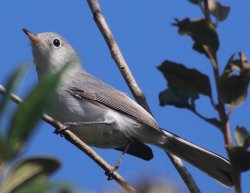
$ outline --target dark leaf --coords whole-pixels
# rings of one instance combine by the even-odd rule
[[[10,93],[13,92],[15,88],[20,81],[20,79],[24,73],[27,69],[27,65],[25,64],[23,65],[22,65],[18,68],[12,73],[7,81],[6,86],[6,91],[1,101],[0,102],[0,118],[3,117],[1,116],[6,106],[10,96]]]
[[[163,74],[167,80],[168,82],[168,87],[174,90],[182,90],[182,91],[187,93],[191,93],[195,96],[201,94],[209,96],[211,96],[211,88],[208,76],[205,75],[198,71],[194,69],[190,69],[186,68],[183,64],[179,64],[174,62],[168,61],[164,61],[158,68]]]
[[[181,21],[177,20],[176,19],[176,23],[172,24],[179,28],[178,30],[179,34],[183,35],[188,35],[194,40],[193,49],[208,56],[209,54],[207,53],[211,53],[215,59],[215,55],[219,47],[219,41],[218,36],[213,25],[205,19],[195,20],[191,21],[187,18]]]
[[[190,2],[194,4],[200,4],[198,3],[202,0],[187,0]]]
[[[229,150],[230,161],[231,161],[233,168],[237,169],[238,171],[242,172],[246,171],[250,169],[250,152],[247,151],[244,147],[236,146],[235,147],[231,147]]]
[[[3,164],[4,164],[4,153],[6,146],[6,142],[2,134],[0,134],[0,165]]]
[[[233,70],[240,71],[241,67],[239,66],[241,65],[240,62],[241,64],[240,60],[234,60],[235,54],[233,54],[229,59],[224,69],[224,72],[222,73],[228,73],[228,74],[232,73]]]
[[[31,189],[34,182],[34,186],[39,182],[44,182],[48,176],[55,172],[60,166],[60,165],[59,161],[52,158],[46,157],[35,157],[33,158],[26,159],[17,163],[6,175],[3,180],[3,182],[1,185],[0,192],[3,193],[15,193],[19,192],[20,193],[24,191],[20,191],[28,185],[29,185]]]
[[[221,122],[216,118],[209,118],[208,121],[211,122],[211,123],[219,128],[221,128]]]
[[[7,134],[7,144],[6,155],[6,159],[11,159],[18,154],[33,132],[36,124],[37,124],[42,114],[46,109],[53,98],[55,93],[56,88],[59,82],[60,77],[62,73],[62,71],[55,74],[50,74],[44,77],[38,84],[30,93],[24,102],[20,106],[14,114],[12,118],[12,122]]]
[[[208,3],[208,7],[211,14],[219,21],[221,21],[227,18],[228,15],[230,10],[230,7],[221,5],[220,3],[215,0],[209,0]]]
[[[229,76],[224,76],[220,78],[220,89],[222,96],[222,98],[224,102],[233,106],[236,106],[242,104],[245,100],[247,96],[247,91],[249,82],[248,78],[247,78],[243,76],[231,75]]]
[[[238,146],[245,147],[246,150],[249,147],[250,143],[250,133],[243,127],[241,127],[237,126],[235,132],[235,138]]]
[[[176,91],[170,88],[166,90],[161,92],[159,95],[160,104],[161,106],[168,105],[172,105],[179,108],[192,108],[194,104],[194,102],[198,97],[198,95],[197,95],[180,90]]]
[[[250,64],[249,64],[247,59],[243,52],[239,52],[239,59],[233,59],[235,58],[235,54],[232,55],[229,59],[223,73],[227,73],[229,74],[233,72],[234,71],[238,72],[243,73],[249,74],[250,68]]]
[[[222,98],[224,102],[231,105],[232,106],[234,106],[242,104],[245,100],[247,96],[249,82],[250,80],[250,64],[248,63],[246,58],[244,54],[240,52],[240,58],[238,59],[234,59],[234,55],[230,57],[230,58],[225,68],[223,73],[220,78],[220,84],[219,86]]]
[[[243,52],[239,52],[240,60],[240,66],[243,71],[246,71],[246,73],[249,73],[250,69],[250,65],[248,61],[248,60]]]

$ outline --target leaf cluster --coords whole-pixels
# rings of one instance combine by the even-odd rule
[[[211,64],[214,76],[214,79],[196,69],[190,69],[184,64],[173,61],[165,60],[158,68],[165,78],[167,82],[167,88],[159,94],[160,106],[171,105],[180,108],[184,108],[189,110],[202,119],[218,128],[224,136],[225,142],[231,163],[235,171],[240,172],[246,171],[250,169],[250,152],[248,151],[250,135],[246,128],[237,126],[235,129],[235,136],[237,144],[233,145],[231,141],[229,122],[231,113],[234,108],[244,103],[247,96],[250,79],[250,65],[246,57],[243,52],[239,52],[238,56],[235,54],[229,57],[228,61],[222,73],[219,72],[219,65],[217,59],[217,55],[220,45],[219,36],[217,32],[218,24],[227,18],[230,12],[230,8],[221,4],[215,0],[189,0],[189,2],[200,8],[204,16],[203,18],[195,19],[185,18],[181,20],[175,19],[173,26],[177,27],[179,34],[188,36],[192,39],[193,43],[192,49],[196,52],[205,55]],[[202,95],[209,98],[210,104],[214,110],[218,115],[218,117],[206,117],[197,111],[195,103]],[[212,92],[211,85],[212,80],[216,85],[215,94]]]
[[[57,73],[46,76],[32,89],[24,101],[11,116],[11,123],[5,130],[1,129],[0,138],[0,172],[1,178],[0,193],[27,193],[25,192],[34,193],[45,192],[51,189],[63,190],[68,188],[64,183],[50,183],[49,180],[50,175],[54,173],[60,166],[60,162],[56,159],[51,157],[41,156],[32,157],[21,159],[18,158],[27,145],[36,129],[36,126],[43,113],[52,101],[55,94],[56,87],[58,86],[60,78],[64,69]],[[6,90],[1,90],[2,94],[4,94],[0,101],[0,124],[2,127],[2,116],[8,106],[9,98],[13,97],[11,94],[17,86],[20,80],[27,68],[27,65],[23,65],[11,74],[6,84]]]

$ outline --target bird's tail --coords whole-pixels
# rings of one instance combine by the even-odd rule
[[[232,167],[229,161],[222,157],[216,154],[204,149],[185,140],[179,137],[164,130],[163,131],[167,137],[166,138],[166,142],[160,145],[158,144],[162,148],[167,152],[173,153],[175,155],[188,162],[201,170],[221,183],[225,185],[230,187],[233,186],[232,173]]]

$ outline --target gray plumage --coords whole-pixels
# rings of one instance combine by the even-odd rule
[[[62,122],[71,122],[82,123],[70,128],[78,137],[90,145],[102,148],[113,148],[122,151],[129,143],[134,142],[129,149],[128,153],[146,160],[153,159],[152,149],[145,144],[152,144],[157,146],[168,152],[172,153],[189,162],[220,182],[227,186],[232,186],[233,184],[231,173],[232,173],[232,168],[229,162],[225,159],[211,152],[189,142],[173,134],[159,128],[154,118],[143,108],[125,94],[104,83],[86,72],[82,69],[78,55],[69,43],[62,37],[55,33],[48,32],[35,35],[24,29],[24,31],[32,42],[32,48],[38,76],[40,80],[44,74],[56,72],[66,64],[70,63],[70,66],[63,75],[60,85],[56,92],[56,99],[48,111],[51,116]]]
[[[84,71],[79,71],[72,75],[79,78],[75,79],[72,79],[72,85],[69,90],[85,99],[89,99],[89,100],[98,102],[104,105],[120,112],[137,119],[139,121],[159,131],[161,131],[158,126],[154,118],[143,108],[134,101],[130,99],[127,95],[113,88]]]

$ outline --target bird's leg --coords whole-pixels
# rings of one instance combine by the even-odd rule
[[[105,121],[100,121],[84,122],[67,122],[63,123],[63,127],[59,129],[57,129],[53,132],[57,134],[62,134],[62,132],[64,132],[66,130],[71,129],[69,128],[73,126],[86,125],[101,124],[109,125],[114,123],[114,121],[112,120],[103,120]]]
[[[113,178],[113,174],[120,166],[125,156],[125,155],[127,152],[130,146],[133,142],[134,141],[129,142],[128,144],[120,156],[118,161],[117,162],[110,170],[105,172],[105,176],[106,175],[108,176],[108,180],[112,180]]]

